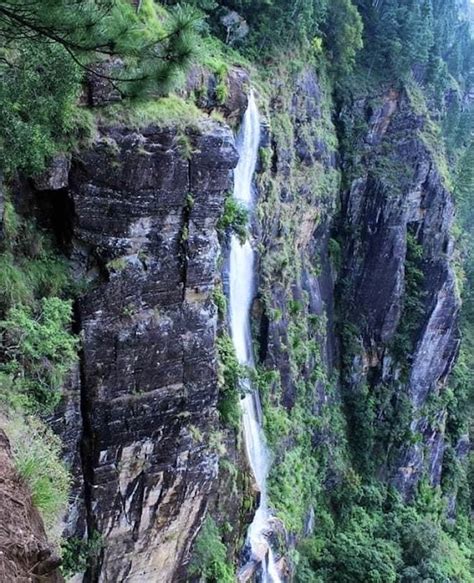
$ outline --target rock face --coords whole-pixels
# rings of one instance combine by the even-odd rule
[[[68,184],[68,177],[70,169],[70,158],[62,153],[53,158],[45,172],[35,178],[33,183],[37,191],[52,191],[66,188]]]
[[[260,266],[261,294],[265,307],[260,328],[261,340],[261,357],[268,368],[280,372],[283,405],[291,410],[295,403],[298,383],[308,383],[313,396],[310,400],[314,407],[323,395],[309,378],[318,366],[331,368],[334,360],[333,307],[333,275],[328,256],[328,243],[339,183],[339,176],[335,166],[335,151],[322,136],[322,127],[326,124],[331,128],[328,113],[322,109],[322,91],[318,78],[312,70],[306,70],[284,84],[294,89],[294,93],[286,95],[282,87],[276,86],[271,105],[270,133],[269,146],[272,164],[261,181],[260,222],[261,236],[264,248]],[[309,344],[319,347],[305,358],[299,358],[290,347],[296,335]]]
[[[425,116],[415,112],[406,95],[390,91],[378,98],[375,108],[364,101],[355,103],[351,113],[345,112],[346,132],[356,120],[369,119],[365,130],[356,143],[356,157],[353,161],[353,180],[343,199],[343,219],[346,245],[345,254],[343,316],[357,328],[362,344],[362,353],[355,354],[346,375],[347,390],[355,396],[365,384],[374,395],[384,387],[392,393],[392,401],[408,401],[407,430],[414,438],[411,446],[403,439],[394,447],[397,451],[386,463],[383,472],[406,497],[410,496],[423,471],[427,472],[433,485],[439,484],[443,454],[444,410],[428,405],[442,392],[457,352],[458,344],[457,314],[459,306],[452,264],[452,244],[450,230],[453,218],[453,201],[441,173],[442,167],[436,152],[436,139]],[[380,422],[390,423],[384,411],[378,410]],[[401,405],[394,404],[395,414],[400,415]],[[395,422],[403,424],[402,418],[398,416]]]
[[[196,130],[149,126],[138,130],[119,125],[100,127],[95,143],[68,162],[54,165],[35,186],[46,216],[60,208],[52,226],[71,257],[76,276],[90,283],[75,310],[83,347],[80,368],[72,373],[63,402],[51,423],[64,440],[65,454],[75,473],[73,500],[65,526],[66,536],[91,537],[99,532],[104,544],[99,556],[81,578],[84,582],[184,582],[192,544],[209,508],[219,524],[234,527],[222,536],[234,559],[241,547],[255,497],[237,433],[219,424],[216,335],[226,322],[219,321],[212,294],[220,277],[221,246],[216,228],[238,159],[231,130],[210,120]],[[259,200],[253,232],[259,251],[257,300],[254,307],[255,336],[258,341],[258,365],[268,376],[262,393],[270,445],[276,447],[274,468],[292,472],[291,459],[303,459],[303,478],[316,475],[324,488],[337,483],[342,465],[336,440],[345,438],[342,398],[348,400],[349,441],[358,441],[357,403],[370,419],[372,438],[363,444],[378,477],[395,485],[409,499],[424,472],[436,486],[441,480],[446,414],[440,399],[458,350],[457,314],[459,305],[452,265],[451,229],[453,205],[429,122],[411,106],[408,96],[394,91],[354,102],[340,114],[340,136],[350,144],[338,144],[325,86],[310,69],[272,81],[268,120],[264,122],[258,181]],[[218,104],[217,76],[195,71],[188,81],[187,94],[201,90],[197,100],[204,110],[220,109],[234,123],[246,105],[247,74],[231,70],[227,98]],[[292,516],[295,531],[310,536],[315,524],[312,494],[302,487],[301,516]],[[283,574],[291,581],[291,561],[286,561],[283,527],[274,548]],[[398,426],[396,442],[384,442],[383,429]],[[274,499],[270,475],[270,500],[283,512],[288,501]],[[341,193],[340,167],[350,179]],[[97,105],[102,103],[102,87],[95,87]],[[467,446],[459,443],[460,456]]]
[[[0,580],[5,582],[30,583],[59,583],[63,581],[58,568],[60,560],[48,542],[40,515],[33,505],[30,493],[20,478],[14,467],[9,442],[4,432],[0,428]]]
[[[94,281],[91,288],[79,303],[78,314],[83,337],[81,374],[83,423],[82,466],[84,472],[86,517],[89,534],[98,531],[106,542],[99,560],[84,577],[88,581],[179,581],[192,543],[218,479],[218,455],[208,442],[218,424],[216,407],[218,394],[215,345],[217,312],[211,297],[218,273],[217,260],[220,251],[216,229],[237,157],[230,130],[213,123],[187,136],[194,153],[187,159],[176,131],[147,127],[139,133],[123,127],[100,128],[100,137],[92,148],[73,161],[69,193],[74,205],[73,258],[79,271]]]

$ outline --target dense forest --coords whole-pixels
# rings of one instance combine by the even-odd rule
[[[249,517],[255,504],[243,485],[248,466],[236,461],[243,437],[240,404],[248,376],[261,395],[265,436],[273,459],[268,477],[269,503],[278,526],[271,535],[273,549],[284,565],[282,580],[303,583],[467,583],[474,580],[472,507],[474,476],[469,440],[474,416],[474,8],[468,0],[192,0],[186,2],[143,0],[0,0],[0,170],[1,174],[0,333],[0,427],[9,438],[15,467],[40,514],[63,578],[85,573],[83,581],[191,581],[225,583],[237,580]],[[61,159],[81,178],[96,159],[88,154],[100,142],[97,152],[118,157],[112,169],[123,163],[120,139],[151,127],[139,148],[142,155],[156,126],[174,134],[185,161],[203,153],[194,145],[195,133],[214,123],[238,131],[243,111],[229,115],[234,71],[245,71],[246,91],[253,86],[265,122],[256,175],[257,206],[254,218],[227,193],[216,228],[223,254],[211,299],[218,322],[215,343],[219,392],[214,408],[216,430],[208,435],[190,421],[187,430],[198,445],[219,458],[218,488],[247,510],[237,517],[214,492],[202,506],[206,511],[191,535],[175,576],[99,575],[108,544],[108,530],[95,515],[93,463],[85,461],[100,441],[88,404],[102,392],[102,384],[88,390],[88,300],[134,266],[126,254],[107,255],[98,227],[88,242],[80,241],[80,188],[74,194],[74,218],[67,218],[63,199],[40,193],[67,192],[69,185],[40,187]],[[399,310],[393,334],[377,333],[372,317],[389,275],[379,270],[380,290],[367,299],[367,278],[379,268],[372,255],[387,241],[370,242],[382,219],[389,222],[416,190],[409,181],[426,166],[432,173],[423,182],[420,217],[407,219],[403,239]],[[228,329],[225,255],[230,234],[254,241],[258,252],[258,287],[252,313],[256,368],[251,372],[236,361]],[[453,328],[453,350],[422,403],[412,386],[423,387],[423,357],[418,355],[435,301],[446,296],[451,272],[454,282],[452,317],[440,326]],[[81,378],[80,470],[72,464],[57,424],[74,375]],[[424,461],[415,466],[416,480],[408,486],[398,479],[407,451],[428,451],[440,434],[443,446],[438,477]],[[65,529],[64,520],[79,481],[85,481],[86,526]],[[132,284],[116,319],[138,322]],[[326,312],[312,311],[308,280],[321,282]],[[189,191],[183,204],[185,222],[196,204],[205,222],[196,192]],[[190,262],[193,221],[178,236]],[[134,260],[153,272],[167,257],[149,263],[136,251]],[[449,214],[453,200],[455,217],[425,226],[429,217]],[[9,546],[9,533],[0,526],[0,550]],[[114,201],[121,187],[113,183],[105,195]],[[128,389],[137,399],[149,390],[137,385]],[[298,96],[309,86],[314,107]],[[353,202],[364,182],[366,202]],[[155,238],[164,237],[174,223],[170,219]],[[362,207],[378,218],[364,222]],[[114,245],[122,245],[117,218]],[[181,163],[173,160],[176,181]],[[175,418],[187,423],[184,409]],[[97,189],[107,182],[105,174],[97,182]],[[280,348],[271,331],[284,339]],[[437,241],[446,227],[446,242]]]

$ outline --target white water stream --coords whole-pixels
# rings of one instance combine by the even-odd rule
[[[262,564],[262,583],[281,583],[275,564],[273,554],[266,536],[270,530],[269,525],[270,514],[268,508],[267,485],[267,476],[269,468],[269,458],[261,425],[262,416],[259,393],[246,381],[246,395],[242,402],[245,441],[250,464],[260,492],[260,502],[247,536],[253,559]],[[249,240],[242,244],[234,234],[231,241],[230,266],[230,317],[232,338],[238,361],[245,366],[254,366],[250,328],[250,312],[254,291],[254,253]],[[259,114],[253,94],[250,94],[248,106],[238,140],[239,162],[235,171],[234,184],[234,197],[251,212],[253,205],[253,178],[255,170],[260,140],[260,125]]]

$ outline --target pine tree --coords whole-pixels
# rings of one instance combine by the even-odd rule
[[[183,69],[188,66],[199,45],[198,30],[201,18],[195,10],[179,6],[157,14],[158,9],[152,0],[145,0],[137,6],[126,0],[0,0],[0,172],[10,174],[19,168],[30,173],[40,172],[46,159],[54,153],[74,127],[74,111],[81,79],[85,72],[108,79],[122,94],[137,94],[151,91],[162,94],[168,92]],[[113,74],[95,66],[98,62],[118,57],[122,66],[114,68]]]
[[[158,17],[152,2],[145,2],[138,12],[129,0],[28,0],[0,0],[0,41],[4,55],[3,63],[14,67],[14,61],[8,59],[8,54],[27,41],[40,47],[50,43],[60,46],[76,65],[95,74],[100,74],[90,66],[91,59],[109,57],[122,57],[126,65],[121,73],[116,76],[117,82],[155,81],[159,86],[168,83],[177,71],[188,64],[198,44],[198,31],[200,16],[196,11],[179,5],[167,13],[166,18]]]

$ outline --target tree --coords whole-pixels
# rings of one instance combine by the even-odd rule
[[[352,4],[351,0],[332,0],[323,28],[326,38],[326,48],[331,60],[332,66],[339,76],[344,75],[351,71],[355,61],[356,55],[363,45],[362,37],[363,25],[361,17],[356,7]]]
[[[124,94],[134,94],[152,91],[163,93],[169,91],[178,75],[191,61],[198,45],[198,31],[200,19],[195,10],[178,6],[168,11],[157,13],[158,9],[151,0],[144,0],[138,13],[127,0],[0,0],[0,167],[8,175],[19,169],[32,173],[40,172],[47,158],[63,145],[66,136],[72,132],[75,124],[75,110],[81,78],[85,71],[97,76],[105,77]],[[118,57],[121,65],[110,74],[94,65],[99,61]]]
[[[28,2],[21,0],[0,0],[0,41],[3,46],[3,63],[7,66],[13,66],[8,57],[9,51],[29,41],[38,45],[53,44],[60,46],[80,68],[89,70],[94,74],[101,75],[87,64],[91,57],[122,57],[134,74],[127,77],[126,70],[116,79],[125,81],[150,80],[163,84],[173,75],[175,68],[185,66],[193,54],[196,43],[196,34],[200,17],[194,10],[179,5],[159,18],[152,0],[141,3],[138,11],[134,10],[132,3],[126,0],[32,0]]]

